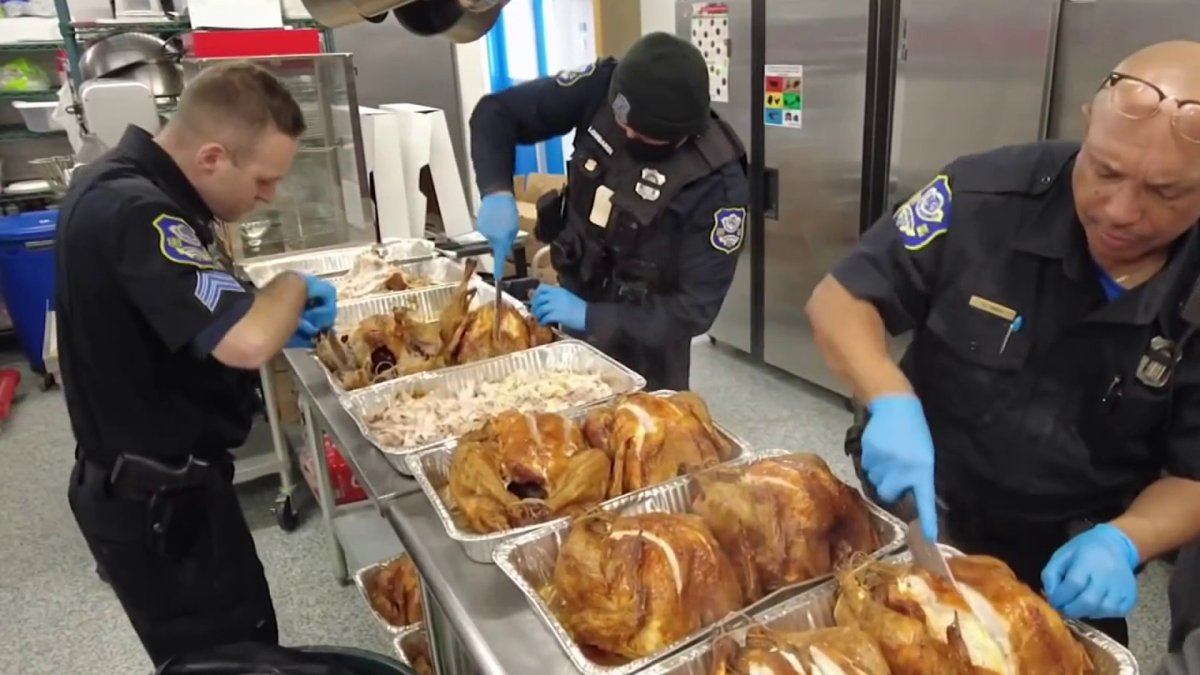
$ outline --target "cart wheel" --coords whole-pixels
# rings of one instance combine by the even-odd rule
[[[273,510],[279,527],[282,531],[289,532],[295,530],[298,524],[298,516],[293,507],[290,495],[282,495],[276,498],[275,506]]]
[[[56,379],[54,375],[50,373],[46,373],[42,375],[40,386],[42,392],[48,391],[56,387],[57,385]]]

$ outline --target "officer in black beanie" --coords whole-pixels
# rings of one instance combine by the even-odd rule
[[[542,324],[557,324],[571,334],[584,338],[644,376],[650,389],[688,389],[691,339],[709,330],[730,287],[745,234],[749,196],[745,151],[735,132],[710,109],[707,65],[696,47],[667,33],[654,33],[639,40],[619,62],[610,58],[487,96],[477,106],[471,118],[471,153],[482,199],[477,226],[490,243],[498,261],[509,255],[519,225],[512,189],[516,145],[543,142],[574,130],[574,153],[568,164],[568,188],[543,198],[538,205],[537,239],[551,245],[551,259],[562,286],[541,285],[533,295],[532,310]]]

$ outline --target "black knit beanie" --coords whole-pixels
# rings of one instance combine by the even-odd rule
[[[641,134],[656,140],[675,141],[700,134],[706,129],[710,115],[710,102],[707,66],[699,50],[688,42],[673,35],[659,32],[647,35],[636,42],[619,62],[611,79],[609,97],[618,120]]]

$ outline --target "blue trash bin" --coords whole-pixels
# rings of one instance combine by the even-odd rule
[[[54,241],[58,214],[56,210],[26,212],[0,218],[0,293],[3,297],[21,348],[36,373],[44,374],[43,349],[46,312],[53,304],[55,273]]]

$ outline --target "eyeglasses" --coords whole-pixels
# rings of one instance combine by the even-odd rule
[[[1158,113],[1163,102],[1170,100],[1177,104],[1177,109],[1172,112],[1171,123],[1176,133],[1188,142],[1200,144],[1200,101],[1192,100],[1182,100],[1168,96],[1156,85],[1136,77],[1113,71],[1107,76],[1099,90],[1107,90],[1111,101],[1116,111],[1124,117],[1137,120],[1148,119]]]

